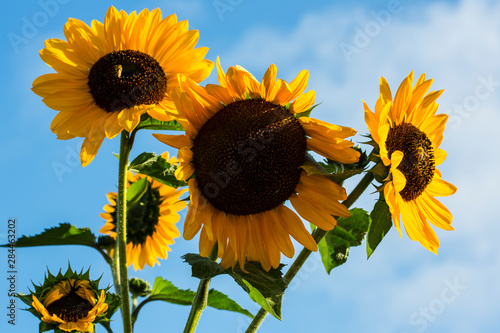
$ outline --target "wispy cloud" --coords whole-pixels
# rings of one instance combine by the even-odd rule
[[[401,10],[392,13],[387,5],[374,10],[357,7],[334,6],[321,12],[308,12],[290,31],[276,30],[269,26],[250,27],[238,44],[221,56],[224,67],[239,63],[260,77],[270,63],[278,65],[278,75],[290,81],[303,67],[310,71],[309,88],[316,90],[318,100],[324,103],[314,111],[317,118],[354,127],[362,133],[367,133],[363,118],[361,99],[373,106],[378,95],[378,83],[380,76],[386,77],[394,90],[412,69],[417,76],[424,72],[434,79],[433,90],[446,89],[440,100],[440,111],[451,115],[444,146],[449,156],[442,167],[444,178],[456,184],[460,191],[455,195],[442,201],[453,211],[455,232],[438,231],[442,246],[439,257],[431,256],[404,235],[402,241],[391,232],[379,253],[366,264],[361,249],[353,249],[353,259],[333,277],[314,278],[316,284],[303,284],[308,290],[329,287],[338,302],[348,302],[354,289],[358,295],[376,295],[358,298],[356,311],[380,325],[374,331],[426,332],[459,331],[491,331],[491,315],[500,310],[498,300],[500,293],[491,277],[500,274],[500,255],[495,250],[500,227],[495,216],[499,179],[495,175],[500,158],[492,149],[498,142],[500,70],[500,48],[500,4],[496,2],[464,0],[456,4],[437,2],[426,4],[400,1]],[[453,295],[445,289],[456,280],[467,287],[451,303],[441,297]],[[360,50],[347,58],[341,45],[351,44]],[[355,45],[356,33],[368,34],[369,43]],[[384,284],[375,286],[365,279],[367,266],[372,276],[385,277],[371,282]],[[392,16],[384,22],[376,18],[383,11],[388,11]],[[419,310],[431,307],[431,317],[425,319]],[[341,289],[334,285],[334,280],[344,283]],[[394,267],[404,267],[406,271],[399,271]]]

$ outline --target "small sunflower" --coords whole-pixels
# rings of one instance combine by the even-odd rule
[[[145,264],[152,268],[156,262],[159,266],[158,258],[167,259],[167,252],[171,250],[169,245],[174,244],[174,238],[181,236],[175,224],[180,220],[178,212],[186,207],[187,203],[179,200],[180,196],[188,190],[183,188],[178,190],[147,177],[148,183],[148,189],[138,202],[127,210],[127,245],[126,249],[127,259],[127,266],[134,265],[135,270],[144,268]],[[101,233],[109,235],[116,240],[116,205],[117,193],[112,192],[107,194],[110,204],[104,206],[105,213],[99,215],[107,221],[100,230]],[[128,181],[127,187],[147,176],[133,173],[129,171],[127,175]],[[175,163],[175,157],[172,157],[168,162]],[[168,161],[168,152],[162,155]],[[114,251],[110,249],[111,257]]]
[[[426,248],[437,254],[439,240],[427,221],[444,230],[452,230],[452,215],[448,209],[435,198],[454,194],[458,188],[443,179],[437,167],[446,159],[446,152],[439,147],[443,139],[443,133],[449,116],[445,114],[436,114],[438,107],[436,100],[442,94],[443,90],[428,92],[433,80],[425,80],[425,74],[421,75],[413,87],[413,71],[403,80],[393,100],[390,88],[383,76],[380,81],[380,94],[373,114],[364,101],[365,119],[373,140],[379,145],[380,157],[384,165],[389,168],[389,176],[385,181],[383,189],[385,199],[389,207],[394,224],[401,236],[400,223],[402,219],[408,236],[413,240],[418,241]]]
[[[204,89],[188,78],[179,76],[179,87],[172,94],[176,109],[172,116],[183,125],[187,134],[179,136],[156,134],[157,139],[179,150],[180,167],[176,171],[177,179],[188,180],[190,196],[189,210],[186,217],[183,233],[184,238],[191,239],[200,231],[200,255],[208,256],[214,245],[218,242],[218,256],[223,267],[234,266],[238,261],[242,270],[246,261],[259,261],[265,270],[278,267],[281,253],[290,258],[295,254],[290,235],[307,248],[313,251],[317,250],[317,245],[299,217],[284,204],[288,199],[300,216],[325,230],[330,230],[336,226],[336,221],[332,216],[349,216],[348,209],[337,201],[346,199],[346,192],[342,187],[323,176],[309,175],[301,168],[305,163],[308,148],[330,159],[344,163],[355,163],[360,154],[352,148],[353,143],[344,139],[355,134],[353,129],[334,125],[305,116],[296,118],[298,114],[308,111],[314,103],[314,90],[303,94],[308,82],[308,72],[304,70],[290,83],[276,78],[277,66],[271,65],[260,83],[241,66],[230,67],[225,75],[217,59],[219,85],[208,85]]]
[[[98,291],[98,286],[99,280],[89,281],[89,271],[83,274],[72,271],[70,266],[67,271],[63,276],[61,272],[56,276],[52,275],[49,271],[43,284],[39,286],[35,285],[35,291],[28,295],[21,295],[19,296],[23,302],[31,306],[27,310],[31,312],[45,323],[44,331],[48,330],[57,329],[65,331],[91,332],[95,332],[95,323],[102,321],[108,321],[111,315],[116,309],[115,304],[112,309],[108,310],[107,296],[109,296],[105,290]],[[116,294],[115,297],[110,297],[114,304],[116,300]]]
[[[58,139],[66,140],[76,137],[85,137],[80,154],[82,166],[88,165],[96,155],[105,137],[110,139],[115,137],[123,130],[130,132],[139,124],[142,115],[147,112],[151,117],[163,121],[171,120],[165,112],[173,106],[169,95],[177,84],[176,75],[181,73],[197,82],[204,80],[210,73],[213,67],[213,62],[203,59],[209,49],[205,47],[195,48],[199,35],[197,30],[189,30],[187,21],[178,22],[175,13],[163,19],[160,9],[150,11],[146,9],[139,13],[133,12],[130,15],[123,11],[118,12],[114,7],[109,7],[103,23],[94,20],[90,27],[80,20],[70,18],[64,27],[64,33],[67,40],[49,39],[45,41],[45,48],[40,51],[41,59],[54,69],[56,73],[42,75],[34,81],[32,90],[41,97],[47,106],[59,112],[52,121],[51,130],[58,135]]]

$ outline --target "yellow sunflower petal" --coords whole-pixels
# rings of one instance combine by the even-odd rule
[[[104,135],[100,138],[94,138],[94,142],[87,138],[86,137],[82,145],[80,156],[81,163],[83,167],[87,166],[95,157],[104,139]]]
[[[295,194],[291,194],[290,201],[297,212],[301,217],[310,222],[318,227],[323,230],[328,231],[332,229],[336,226],[336,220],[325,210],[321,206],[313,204],[315,202],[302,197]]]
[[[315,92],[312,90],[302,95],[301,95],[294,100],[290,106],[290,112],[294,114],[300,113],[308,110],[314,103],[315,96]]]
[[[316,243],[308,231],[304,227],[303,223],[297,215],[287,207],[282,205],[277,208],[278,212],[278,216],[281,223],[284,228],[289,231],[290,235],[301,244],[305,247],[311,251],[317,251],[317,245]]]
[[[174,148],[179,149],[183,148],[184,147],[191,147],[192,145],[192,140],[188,137],[184,135],[175,135],[157,134],[153,134],[154,137],[160,141]]]
[[[436,226],[442,229],[447,230],[455,230],[451,227],[452,219],[452,215],[448,209],[441,203],[430,195],[423,193],[415,202],[418,208],[429,221]]]

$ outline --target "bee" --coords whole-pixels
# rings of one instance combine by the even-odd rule
[[[418,161],[419,163],[424,161],[425,158],[429,159],[428,158],[430,157],[428,153],[426,152],[424,148],[420,147],[417,148]]]

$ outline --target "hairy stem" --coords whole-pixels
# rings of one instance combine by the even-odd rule
[[[132,327],[130,309],[130,304],[128,280],[126,246],[127,242],[126,233],[126,213],[127,209],[126,205],[127,179],[127,172],[128,158],[133,142],[133,137],[129,137],[129,133],[122,130],[120,148],[118,178],[117,226],[117,239],[115,253],[115,259],[117,262],[119,287],[121,299],[121,311],[123,323],[124,333],[132,333]]]
[[[209,289],[210,279],[201,279],[198,288],[197,292],[193,301],[192,307],[183,333],[194,333],[199,320],[203,311],[206,307],[208,302],[208,295]],[[218,247],[216,243],[209,257],[212,260],[216,260],[217,257]]]

